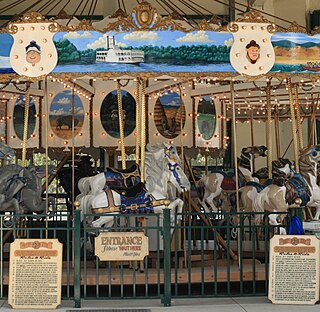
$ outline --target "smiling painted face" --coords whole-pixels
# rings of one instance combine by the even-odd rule
[[[255,40],[251,40],[249,44],[246,47],[247,54],[247,58],[250,62],[251,64],[255,64],[260,57],[260,48],[259,44],[257,44]]]
[[[30,50],[32,51],[27,52],[26,57],[26,61],[34,66],[39,62],[40,62],[41,58],[41,54],[38,52],[34,50]]]
[[[33,66],[35,66],[35,64],[39,63],[41,59],[41,47],[35,42],[37,41],[31,41],[29,45],[27,46],[26,47],[26,61],[32,65]]]

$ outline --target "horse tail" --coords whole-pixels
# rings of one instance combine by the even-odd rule
[[[205,191],[205,185],[202,178],[196,182],[196,188],[198,196],[201,202],[202,200],[203,202]]]

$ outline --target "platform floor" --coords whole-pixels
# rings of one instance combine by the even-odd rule
[[[37,310],[40,311],[60,311],[67,312],[71,311],[104,312],[116,312],[141,312],[145,310],[147,312],[159,312],[163,311],[172,312],[209,312],[257,312],[275,312],[279,311],[284,312],[318,312],[320,307],[319,304],[313,305],[274,305],[265,297],[243,297],[239,298],[217,298],[203,299],[199,298],[193,299],[172,299],[172,307],[164,307],[159,300],[152,299],[138,300],[82,300],[80,309],[73,308],[73,301],[62,301],[62,304],[55,310]],[[8,304],[7,301],[0,300],[0,312],[11,312],[32,311],[30,310],[23,310],[17,309],[13,310]]]

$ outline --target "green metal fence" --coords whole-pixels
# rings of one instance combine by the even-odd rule
[[[68,214],[51,216],[46,220],[46,216],[24,215],[25,225],[17,222],[23,218],[19,216],[11,219],[13,224],[11,230],[3,226],[4,216],[0,216],[1,226],[1,280],[0,291],[1,298],[7,298],[8,276],[8,246],[16,237],[35,238],[57,238],[64,244],[63,263],[63,299],[73,299],[76,307],[81,307],[81,299],[128,299],[157,298],[166,306],[171,306],[171,298],[184,297],[252,296],[267,294],[268,274],[269,240],[279,230],[279,226],[270,226],[267,221],[255,226],[256,213],[218,213],[206,214],[188,213],[176,214],[174,223],[169,209],[164,209],[163,215],[154,214],[142,215],[113,215],[114,226],[108,229],[91,227],[81,220],[81,212],[75,209],[72,217]],[[143,231],[149,238],[149,255],[141,262],[100,261],[94,254],[94,239],[100,232],[105,231]],[[138,223],[136,218],[145,218],[145,224]],[[92,219],[95,215],[85,215],[84,220]],[[268,214],[264,213],[264,219],[268,219]]]

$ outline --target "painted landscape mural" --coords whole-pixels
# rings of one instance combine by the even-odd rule
[[[98,72],[235,72],[229,61],[230,48],[233,42],[232,34],[224,32],[200,31],[185,33],[178,31],[145,31],[116,33],[112,32],[103,34],[95,31],[80,31],[76,32],[59,32],[54,37],[54,42],[58,52],[58,64],[53,72],[81,72],[85,73]],[[315,73],[320,74],[320,34],[312,36],[299,33],[275,33],[271,39],[275,50],[276,58],[275,64],[271,71],[276,72]],[[10,50],[13,40],[10,34],[1,34],[0,39],[2,43],[0,47],[0,73],[12,73],[9,59]],[[105,56],[107,50],[112,51],[112,55]]]

